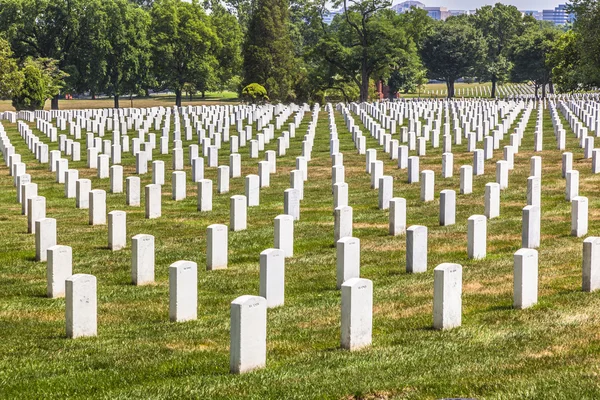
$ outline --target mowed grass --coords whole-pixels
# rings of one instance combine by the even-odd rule
[[[202,105],[229,104],[238,103],[237,93],[225,91],[223,92],[207,92],[203,100],[200,95],[194,95],[191,99],[184,94],[182,98],[182,106],[191,105],[197,106]],[[159,94],[148,97],[134,97],[131,99],[127,96],[120,97],[119,102],[120,107],[132,107],[141,108],[162,106],[165,107],[171,107],[175,105],[175,96]],[[80,109],[114,108],[114,102],[113,98],[99,98],[94,100],[88,99],[79,99],[67,100],[63,99],[59,100],[59,109],[65,110]],[[11,100],[0,100],[0,112],[7,111],[14,111]],[[44,110],[50,110],[52,101],[48,100],[45,104]]]
[[[0,391],[0,397],[25,399],[56,398],[191,398],[234,399],[394,398],[427,399],[462,396],[486,399],[529,398],[600,398],[600,318],[600,293],[581,292],[581,258],[583,238],[570,237],[570,205],[564,198],[565,181],[561,177],[561,151],[557,151],[548,109],[544,111],[544,152],[533,153],[534,109],[510,175],[508,188],[501,193],[501,216],[488,222],[488,257],[482,261],[467,259],[466,224],[469,215],[484,213],[484,184],[495,181],[495,162],[502,158],[502,150],[494,150],[494,159],[485,161],[485,175],[473,177],[474,193],[457,196],[457,222],[455,226],[439,227],[439,192],[444,189],[459,190],[459,167],[473,162],[465,143],[454,147],[454,178],[441,179],[441,148],[431,149],[420,159],[421,169],[435,170],[435,201],[424,204],[419,199],[420,185],[406,183],[407,171],[398,169],[370,136],[366,148],[376,148],[386,174],[394,177],[394,196],[407,198],[407,223],[425,225],[429,228],[429,269],[425,274],[405,273],[405,236],[388,237],[388,211],[377,210],[377,191],[370,189],[370,178],[365,172],[365,157],[356,153],[340,112],[335,115],[354,215],[354,236],[361,239],[361,276],[374,282],[373,346],[355,353],[340,349],[340,293],[336,289],[328,118],[325,110],[320,112],[300,217],[295,226],[295,257],[286,260],[286,306],[268,311],[267,368],[237,377],[229,374],[229,304],[239,295],[259,293],[259,252],[273,246],[273,218],[283,212],[283,191],[289,187],[289,172],[293,170],[310,117],[307,113],[285,157],[277,158],[277,174],[271,176],[271,186],[260,191],[260,207],[248,208],[248,231],[229,232],[229,269],[205,272],[206,227],[213,223],[229,224],[229,196],[243,193],[243,178],[231,179],[231,193],[214,195],[213,212],[196,212],[196,188],[192,183],[187,149],[184,154],[188,183],[188,199],[175,203],[170,196],[171,157],[154,154],[154,159],[164,159],[167,171],[162,200],[162,218],[144,220],[144,207],[125,206],[125,194],[107,194],[107,209],[127,211],[128,237],[144,232],[156,236],[156,285],[137,287],[130,285],[131,246],[117,253],[107,250],[107,226],[88,226],[88,210],[76,209],[74,199],[64,199],[63,184],[57,184],[46,166],[37,163],[16,131],[16,126],[2,122],[47,203],[47,215],[57,219],[59,244],[73,246],[74,273],[89,273],[98,277],[98,338],[65,339],[64,299],[46,299],[46,263],[34,262],[35,238],[29,234],[6,166],[0,166]],[[529,310],[512,309],[513,254],[521,245],[521,210],[525,205],[531,155],[543,156],[542,191],[542,239],[539,251],[539,304]],[[432,330],[433,268],[444,261],[463,264],[463,326],[449,331]],[[198,262],[199,319],[184,323],[171,323],[168,319],[168,265],[182,259]],[[591,174],[591,160],[586,160],[567,124],[567,148],[574,153],[574,167],[580,171],[580,193],[589,198],[590,235],[600,235],[600,175]],[[99,180],[83,161],[68,164],[93,181],[93,188],[109,190],[109,179]],[[248,158],[248,147],[242,149],[242,176],[259,171],[257,161]],[[124,154],[125,177],[135,173],[133,156]],[[219,153],[220,165],[228,165],[229,146],[225,143]],[[204,174],[216,184],[216,168],[207,168]],[[142,185],[151,183],[151,173],[142,176]],[[45,143],[49,140],[38,131],[33,130]],[[264,150],[276,149],[274,140]],[[507,134],[502,146],[510,143]]]
[[[471,98],[475,97],[482,98],[487,98],[491,96],[491,82],[473,83],[455,82],[455,98]],[[406,94],[401,92],[400,97],[405,98],[421,97],[424,98],[443,98],[447,97],[447,87],[445,83],[430,83],[423,85],[420,91]],[[503,98],[514,92],[523,93],[523,89],[527,87],[527,84],[521,84],[505,83],[507,84],[497,85],[497,90],[496,97]]]

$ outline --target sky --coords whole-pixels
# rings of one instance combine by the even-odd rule
[[[432,7],[441,6],[449,9],[464,10],[473,10],[485,5],[492,5],[498,2],[505,4],[517,6],[516,7],[521,10],[535,10],[552,9],[558,5],[566,2],[558,0],[557,1],[539,0],[515,0],[505,1],[483,0],[420,0],[425,6]],[[402,2],[402,0],[395,0],[394,4]]]

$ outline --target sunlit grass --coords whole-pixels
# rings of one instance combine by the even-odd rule
[[[242,376],[229,376],[229,303],[239,295],[259,293],[259,252],[273,246],[273,218],[283,212],[283,191],[289,187],[289,171],[293,171],[310,115],[306,115],[286,156],[277,160],[277,174],[271,177],[271,186],[260,191],[260,207],[248,209],[248,231],[229,232],[229,269],[205,272],[206,227],[213,223],[229,224],[229,196],[243,193],[243,178],[231,179],[229,194],[215,194],[211,213],[199,213],[186,150],[184,154],[190,197],[177,203],[170,199],[171,157],[154,154],[154,159],[164,159],[167,171],[162,200],[162,218],[144,220],[144,207],[126,207],[124,194],[107,194],[108,210],[126,210],[129,237],[142,232],[156,235],[156,284],[142,287],[130,285],[130,245],[119,253],[107,250],[107,226],[88,226],[86,210],[75,209],[75,199],[66,199],[46,165],[37,164],[13,125],[3,122],[9,136],[48,203],[48,216],[58,220],[58,242],[73,247],[74,273],[91,273],[98,277],[99,337],[73,340],[65,339],[64,299],[45,299],[45,263],[34,262],[34,237],[28,234],[6,166],[0,166],[0,355],[0,397],[7,398],[270,398],[416,398],[469,397],[498,399],[515,398],[599,398],[600,293],[581,293],[581,240],[570,236],[570,204],[564,200],[564,182],[561,175],[561,152],[557,150],[548,111],[544,111],[544,149],[542,177],[542,242],[539,250],[540,276],[539,304],[528,310],[512,310],[513,253],[521,247],[521,210],[525,206],[529,159],[533,154],[534,109],[506,189],[502,192],[500,217],[488,222],[488,258],[469,261],[466,254],[466,220],[472,214],[483,214],[484,183],[495,181],[495,162],[503,157],[501,149],[494,152],[494,159],[485,162],[485,174],[474,178],[474,193],[457,196],[457,224],[450,227],[438,227],[439,191],[459,188],[459,166],[473,163],[465,144],[454,147],[454,178],[440,178],[441,149],[427,149],[427,155],[420,158],[421,168],[436,170],[435,202],[421,203],[418,184],[406,184],[406,170],[399,170],[373,139],[367,138],[367,148],[377,148],[387,175],[394,176],[394,195],[406,198],[408,223],[429,227],[429,272],[411,275],[405,273],[405,236],[387,236],[388,211],[377,210],[377,191],[370,189],[370,178],[364,171],[365,157],[357,154],[339,112],[335,116],[350,190],[349,203],[354,209],[354,236],[361,238],[361,275],[374,281],[374,346],[354,354],[340,349],[340,293],[336,289],[328,122],[326,113],[321,111],[300,218],[295,227],[295,257],[286,261],[286,305],[268,312],[267,368]],[[463,264],[463,326],[445,333],[432,330],[433,268],[444,261]],[[199,320],[175,324],[168,321],[168,266],[181,258],[199,263]],[[574,168],[579,169],[581,194],[590,199],[590,235],[600,235],[600,175],[591,175],[591,160],[586,160],[567,124],[567,147],[574,153]],[[83,161],[68,164],[93,181],[93,188],[109,190],[109,179],[99,180]],[[248,159],[248,148],[242,148],[242,175],[258,172],[257,160]],[[133,173],[134,157],[124,154],[125,177]],[[226,143],[219,153],[220,164],[228,164],[229,147]],[[216,168],[207,168],[205,175],[216,184]],[[142,186],[151,182],[151,173],[142,177]],[[264,149],[276,149],[275,140]]]

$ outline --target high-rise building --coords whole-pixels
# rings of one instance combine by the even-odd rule
[[[542,20],[543,18],[543,14],[541,11],[535,10],[521,10],[521,13],[524,15],[529,15],[531,16],[537,20]]]
[[[569,13],[566,8],[566,4],[560,4],[552,10],[542,10],[542,19],[545,21],[549,21],[557,25],[562,25],[573,22],[575,20],[575,16],[573,13]]]
[[[444,20],[450,16],[450,13],[446,7],[424,7],[424,8],[427,12],[430,17],[436,20]]]
[[[405,13],[410,11],[413,7],[418,9],[422,9],[426,7],[425,6],[424,4],[418,1],[413,0],[409,0],[394,5],[390,8],[393,10],[398,13]]]
[[[335,16],[342,13],[343,11],[342,9],[336,10],[331,10],[325,9],[323,15],[323,22],[329,25],[333,20]]]

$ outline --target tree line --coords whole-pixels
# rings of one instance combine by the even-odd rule
[[[400,92],[411,93],[430,79],[446,82],[449,98],[454,96],[454,83],[460,78],[492,84],[491,96],[495,98],[497,85],[506,82],[530,82],[546,96],[546,88],[566,92],[596,88],[600,79],[600,36],[595,34],[600,18],[600,9],[596,0],[577,0],[570,6],[577,16],[574,26],[557,27],[522,14],[515,7],[501,4],[481,7],[474,14],[451,17],[444,21],[435,21],[423,10],[416,9],[404,14],[394,13],[389,0],[337,0],[332,6],[343,10],[328,25],[322,20],[330,4],[323,0],[147,0],[0,0],[0,97],[11,99],[17,109],[41,109],[47,99],[52,99],[52,109],[58,108],[58,99],[68,93],[111,96],[117,108],[122,97],[148,95],[152,91],[172,91],[179,106],[185,94],[230,90],[253,99],[304,102],[332,100],[365,101],[375,96],[375,82],[381,81],[388,86],[391,98]]]

